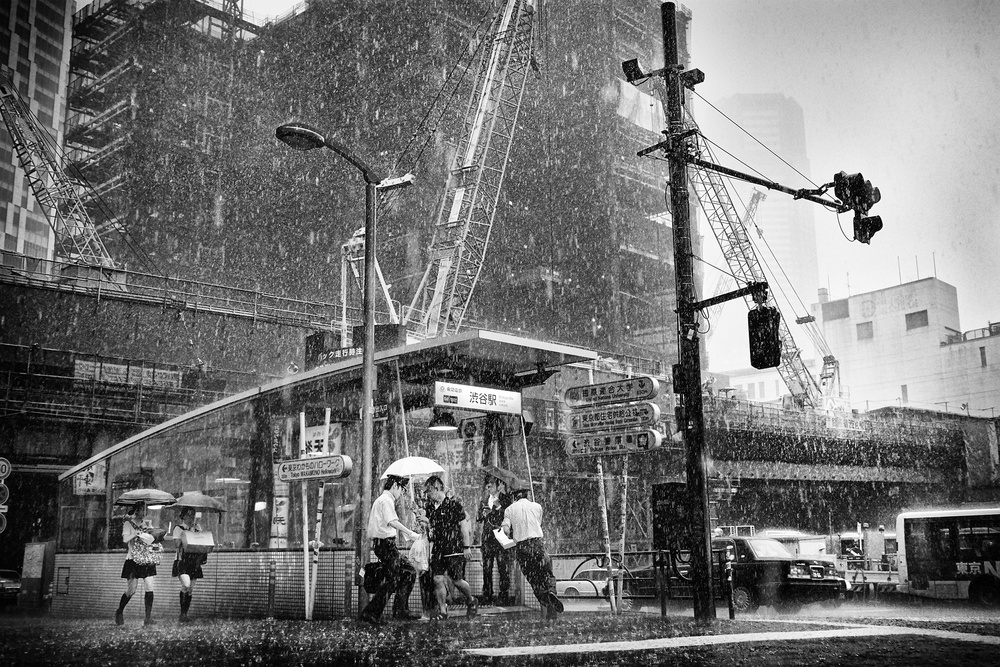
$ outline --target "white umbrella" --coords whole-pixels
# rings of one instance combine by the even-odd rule
[[[409,477],[425,475],[432,475],[445,472],[444,470],[438,463],[431,459],[417,456],[407,456],[391,463],[380,478],[385,479],[391,475],[401,477]]]

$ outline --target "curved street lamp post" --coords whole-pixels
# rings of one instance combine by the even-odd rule
[[[366,184],[365,211],[365,250],[363,307],[364,317],[364,328],[362,396],[362,498],[355,512],[355,583],[358,587],[359,609],[363,590],[359,573],[363,563],[367,560],[368,549],[367,520],[372,501],[373,402],[376,373],[374,362],[374,332],[376,213],[376,197],[378,189],[384,191],[405,187],[413,183],[412,173],[398,178],[385,180],[369,165],[341,144],[312,127],[301,123],[290,123],[278,127],[274,133],[277,138],[294,149],[304,151],[325,147],[338,154],[361,172]]]

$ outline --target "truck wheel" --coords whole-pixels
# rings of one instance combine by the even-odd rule
[[[733,588],[733,599],[734,609],[740,613],[752,613],[758,609],[759,603],[755,594],[748,588],[744,586],[737,586]]]
[[[976,604],[987,607],[997,607],[1000,603],[1000,582],[992,578],[983,577],[973,581],[970,586],[969,591],[969,599]]]

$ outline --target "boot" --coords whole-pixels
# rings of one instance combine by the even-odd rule
[[[123,612],[131,597],[126,594],[123,594],[120,600],[120,604],[115,614],[115,619],[116,625],[123,625],[124,621]]]
[[[186,623],[190,620],[187,615],[192,599],[193,593],[187,593],[181,592],[181,611],[180,622]]]
[[[151,614],[154,596],[154,592],[146,592],[144,597],[145,607],[145,617],[144,626],[150,626],[155,624],[151,617]]]
[[[179,594],[179,600],[180,614],[178,620],[181,624],[187,621],[187,618],[185,604],[186,595],[182,590]]]

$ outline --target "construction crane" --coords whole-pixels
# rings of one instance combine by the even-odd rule
[[[735,278],[743,283],[766,282],[762,266],[745,227],[739,218],[722,176],[717,172],[694,164],[689,171],[700,203],[706,215],[710,227]],[[801,351],[795,342],[784,318],[779,321],[778,335],[781,346],[781,359],[778,370],[795,403],[803,407],[823,407],[828,399],[839,398],[839,363],[819,337],[814,338],[823,357],[823,368],[818,382],[801,358]],[[687,128],[698,138],[694,144],[696,153],[703,161],[710,162],[707,145],[697,130],[697,124],[689,115],[686,120]],[[779,310],[771,289],[762,303]],[[800,324],[808,323],[812,318],[808,316],[798,320]],[[747,298],[748,306],[753,307],[753,303]]]
[[[96,269],[112,278],[111,285],[124,290],[124,285],[112,276],[116,264],[102,240],[85,204],[85,196],[89,187],[86,183],[67,174],[60,164],[54,142],[41,126],[17,91],[11,79],[5,74],[0,74],[0,113],[11,137],[16,155],[35,198],[42,210],[54,234],[56,260],[65,264],[64,270]]]
[[[409,334],[419,339],[448,335],[460,330],[481,272],[495,216],[499,194],[503,182],[531,58],[534,0],[508,0],[495,16],[488,36],[491,46],[481,62],[465,118],[464,126],[437,219],[429,252],[429,263],[409,307],[404,309],[402,323],[407,326]]]
[[[756,211],[761,200],[766,199],[767,195],[761,191],[755,189],[747,206],[742,219],[744,231],[755,224]],[[723,294],[732,290],[735,284],[735,277],[729,273],[723,273],[718,280],[713,296],[718,296]],[[721,301],[707,309],[707,318],[710,322],[720,313],[726,302]],[[709,333],[715,330],[710,328]]]

